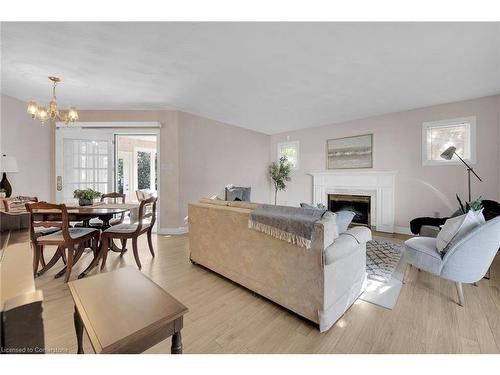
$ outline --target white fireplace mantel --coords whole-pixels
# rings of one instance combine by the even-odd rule
[[[394,233],[394,228],[395,206],[394,200],[395,194],[395,177],[398,171],[375,171],[371,170],[367,171],[362,170],[358,171],[328,171],[312,172],[308,173],[313,177],[313,204],[323,203],[326,207],[328,204],[328,194],[340,194],[367,195],[371,197],[371,224],[375,226],[377,231]]]

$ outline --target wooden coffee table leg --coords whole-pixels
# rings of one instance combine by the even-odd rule
[[[79,313],[75,305],[74,317],[74,321],[75,329],[77,340],[77,354],[84,354],[83,347],[83,330],[84,326]]]
[[[180,332],[175,332],[172,337],[171,352],[171,354],[182,354],[182,341],[181,332],[179,331]]]

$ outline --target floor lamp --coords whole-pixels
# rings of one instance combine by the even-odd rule
[[[471,200],[471,173],[475,175],[476,176],[478,180],[482,182],[482,180],[476,173],[471,166],[468,165],[456,152],[456,147],[452,146],[449,146],[440,156],[440,157],[447,160],[451,160],[454,154],[455,155],[460,159],[460,161],[467,167],[468,177],[468,201],[470,204]]]

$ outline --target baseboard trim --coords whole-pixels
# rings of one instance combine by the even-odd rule
[[[412,235],[413,235],[409,227],[399,226],[395,226],[394,228],[394,232],[399,234]]]
[[[189,231],[187,226],[182,226],[184,227],[172,228],[160,228],[157,232],[158,234],[165,235],[179,235],[188,233]]]

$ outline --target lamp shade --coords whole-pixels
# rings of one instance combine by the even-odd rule
[[[447,160],[451,160],[454,154],[455,154],[456,148],[455,146],[449,146],[440,156],[440,157]]]
[[[17,173],[18,172],[18,168],[17,159],[14,157],[3,155],[1,162],[1,172],[13,173]]]

